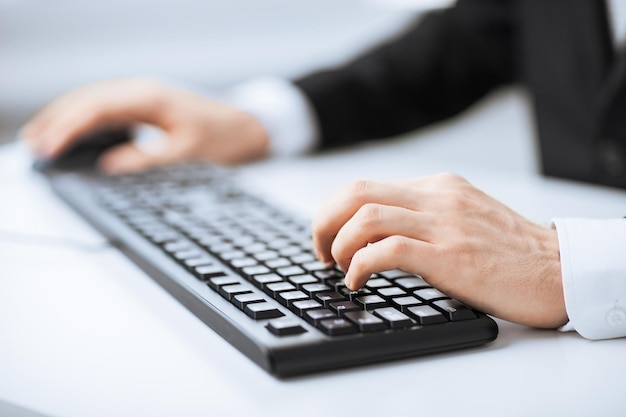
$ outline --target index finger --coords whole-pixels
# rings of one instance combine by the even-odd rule
[[[402,187],[394,184],[369,181],[357,181],[342,189],[323,206],[315,217],[312,225],[313,243],[317,257],[324,262],[332,262],[331,246],[334,240],[342,226],[365,204],[372,203],[401,207],[416,210],[414,198],[407,191],[407,187]]]

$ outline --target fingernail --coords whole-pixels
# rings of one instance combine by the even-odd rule
[[[344,278],[344,284],[351,290],[352,290],[351,283],[351,279],[348,274]]]

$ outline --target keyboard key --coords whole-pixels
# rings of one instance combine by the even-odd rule
[[[425,289],[420,289],[413,292],[414,295],[421,299],[425,301],[429,301],[442,298],[449,298],[444,294],[438,290],[434,288],[423,288]]]
[[[435,309],[429,305],[421,305],[417,306],[412,306],[407,309],[408,314],[417,319],[420,324],[425,325],[435,324],[440,323],[447,322],[446,317],[440,312]]]
[[[307,299],[308,301],[309,297],[301,291],[295,290],[297,291],[289,291],[281,292],[277,295],[276,299],[283,305],[289,307],[293,302]]]
[[[366,283],[366,287],[370,289],[374,289],[386,287],[389,287],[393,285],[391,282],[386,279],[382,278],[374,278],[376,279],[371,279]]]
[[[308,263],[302,265],[303,268],[310,272],[319,271],[328,269],[328,266],[324,263],[320,261],[316,261]]]
[[[300,254],[302,251],[300,247],[296,246],[286,246],[288,247],[280,248],[279,253],[283,256],[294,256]]]
[[[404,290],[398,287],[385,287],[387,288],[382,288],[377,290],[378,295],[379,295],[387,300],[389,300],[396,297],[406,296],[407,294]]]
[[[408,291],[420,288],[426,288],[431,286],[422,278],[414,277],[408,278],[402,278],[395,280],[395,284],[403,288]]]
[[[247,304],[261,302],[266,302],[266,299],[262,295],[250,292],[251,293],[244,293],[236,295],[230,301],[237,307],[242,310],[244,309]]]
[[[310,262],[315,261],[315,257],[312,254],[308,253],[301,253],[303,254],[296,255],[291,257],[291,261],[296,264],[301,264]]]
[[[362,332],[368,332],[384,330],[388,328],[384,321],[380,318],[367,311],[353,311],[351,312],[346,312],[344,316],[349,320],[358,326],[359,330]]]
[[[243,273],[249,276],[253,276],[258,275],[269,273],[270,271],[268,268],[262,265],[258,265],[254,266],[244,267],[242,270]]]
[[[255,259],[247,257],[242,258],[234,259],[229,263],[234,267],[237,268],[243,268],[251,266],[257,265],[258,263]]]
[[[329,304],[330,309],[335,312],[336,312],[339,317],[342,317],[345,313],[350,311],[361,310],[361,307],[352,301],[345,301],[333,302]]]
[[[244,251],[250,254],[253,254],[266,251],[267,249],[266,245],[262,243],[256,243],[248,245],[247,245],[242,248]]]
[[[328,309],[312,309],[306,311],[303,316],[307,321],[317,326],[322,320],[333,318],[337,318],[335,313]]]
[[[216,277],[208,279],[208,285],[216,291],[219,291],[222,286],[230,285],[239,284],[241,283],[239,278],[231,276],[224,276],[220,277]]]
[[[373,310],[379,308],[385,307],[388,305],[385,299],[377,295],[367,295],[363,296],[355,297],[355,301],[365,309],[368,310]]]
[[[220,295],[230,301],[231,301],[234,296],[240,294],[251,292],[251,290],[248,286],[239,284],[235,284],[233,285],[229,285],[221,286],[219,290]]]
[[[270,283],[265,286],[265,292],[271,296],[272,298],[276,298],[280,292],[287,291],[295,290],[296,289],[294,285],[290,283],[285,281],[277,282]]]
[[[193,248],[191,249],[190,249],[179,251],[173,253],[173,257],[178,260],[183,261],[188,260],[186,259],[196,258],[200,256],[202,256],[202,252],[197,249]]]
[[[328,307],[331,302],[342,301],[346,300],[345,299],[342,295],[336,292],[332,291],[326,291],[328,292],[324,292],[316,293],[314,297],[314,298],[321,302],[325,307]]]
[[[218,277],[226,275],[224,268],[218,265],[205,265],[194,268],[193,272],[196,276],[202,280],[207,280],[214,277]]]
[[[387,307],[374,310],[374,314],[382,319],[393,329],[397,329],[401,328],[410,327],[416,323],[405,314],[392,307]]]
[[[341,272],[337,270],[333,269],[326,269],[328,270],[318,271],[314,272],[314,275],[322,281],[325,282],[330,279],[333,279],[344,278],[344,274]]]
[[[357,332],[357,328],[349,321],[340,317],[335,319],[329,319],[320,321],[317,327],[324,332],[329,335],[333,336],[351,334]]]
[[[264,262],[265,265],[270,268],[278,268],[291,266],[293,264],[286,258],[275,258],[277,259],[272,259]]]
[[[308,284],[302,285],[301,291],[302,290],[308,294],[309,296],[313,296],[318,293],[323,292],[327,292],[331,290],[331,288],[323,284],[319,283],[311,283],[313,284]]]
[[[302,286],[307,284],[318,283],[318,280],[314,277],[311,275],[305,274],[303,275],[297,275],[289,277],[288,280],[294,284],[297,288],[301,289]]]
[[[409,307],[423,304],[423,302],[415,297],[411,296],[406,296],[404,297],[399,297],[391,299],[391,304],[405,313],[407,312]]]
[[[276,274],[272,273],[269,274],[256,275],[252,277],[252,281],[258,288],[264,289],[267,285],[272,283],[283,282],[283,278]]]
[[[379,275],[385,278],[390,279],[394,279],[404,277],[409,277],[415,275],[404,271],[403,271],[399,269],[393,269],[395,270],[391,270],[379,272]]]
[[[305,300],[295,301],[292,304],[291,309],[297,314],[302,317],[307,310],[314,309],[319,309],[324,306],[317,301],[309,299]]]
[[[372,293],[369,289],[365,288],[361,288],[357,291],[353,291],[347,288],[348,287],[343,287],[339,292],[347,298],[352,301],[353,301],[358,297],[360,296],[371,295]]]
[[[246,254],[242,251],[238,250],[233,250],[235,251],[224,252],[219,255],[221,259],[226,260],[224,261],[229,261],[237,259],[244,259]]]
[[[278,268],[276,271],[278,274],[284,277],[287,277],[295,275],[300,275],[306,273],[303,269],[298,266],[289,266],[291,267]]]
[[[259,252],[254,254],[253,257],[259,261],[266,261],[278,258],[278,253],[274,251],[265,251],[263,252]]]
[[[346,287],[343,277],[342,279],[336,279],[328,280],[324,283],[328,286],[334,289],[335,291],[340,292],[343,288],[347,288]]]
[[[306,330],[297,320],[286,318],[278,319],[272,320],[265,326],[269,331],[278,336],[283,336],[299,334],[306,332]]]
[[[200,257],[190,258],[185,260],[184,263],[187,268],[192,269],[199,266],[208,265],[213,265],[214,261],[210,258],[206,256],[198,256]]]
[[[275,318],[283,316],[285,315],[272,304],[268,302],[261,302],[259,303],[250,303],[245,306],[244,311],[247,315],[255,320],[260,320],[262,319]]]
[[[457,321],[464,320],[473,319],[477,317],[475,313],[467,306],[456,300],[448,299],[444,299],[433,302],[433,305],[444,312],[447,316],[450,321]]]

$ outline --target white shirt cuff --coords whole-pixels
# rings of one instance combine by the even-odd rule
[[[624,251],[626,247],[626,219],[595,220],[591,219],[554,219],[553,222],[556,227],[559,240],[563,285],[566,308],[570,322],[560,330],[566,331],[573,329],[585,338],[592,339],[602,339],[622,337],[626,336],[626,255]]]
[[[274,156],[291,156],[305,153],[315,148],[318,141],[318,130],[316,118],[312,107],[305,96],[295,85],[284,79],[271,77],[263,77],[254,79],[238,85],[231,90],[226,100],[232,105],[250,113],[262,124],[268,134],[270,143],[270,154]]]

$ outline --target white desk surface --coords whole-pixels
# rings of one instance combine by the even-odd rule
[[[18,146],[5,145],[0,151],[0,399],[54,416],[243,416],[384,415],[583,416],[624,415],[626,408],[623,379],[626,374],[625,339],[591,342],[575,334],[537,330],[499,321],[500,335],[495,342],[485,347],[283,380],[268,375],[203,324],[116,250],[103,245],[103,240],[52,195],[41,180],[27,170],[27,160]],[[544,178],[536,174],[528,113],[523,96],[509,91],[457,121],[390,143],[291,160],[265,162],[243,168],[242,175],[267,197],[300,214],[310,217],[331,190],[355,178],[383,179],[420,176],[443,171],[455,171],[530,218],[543,223],[556,216],[620,217],[626,214],[626,192]],[[64,245],[50,246],[48,237],[71,239]]]

